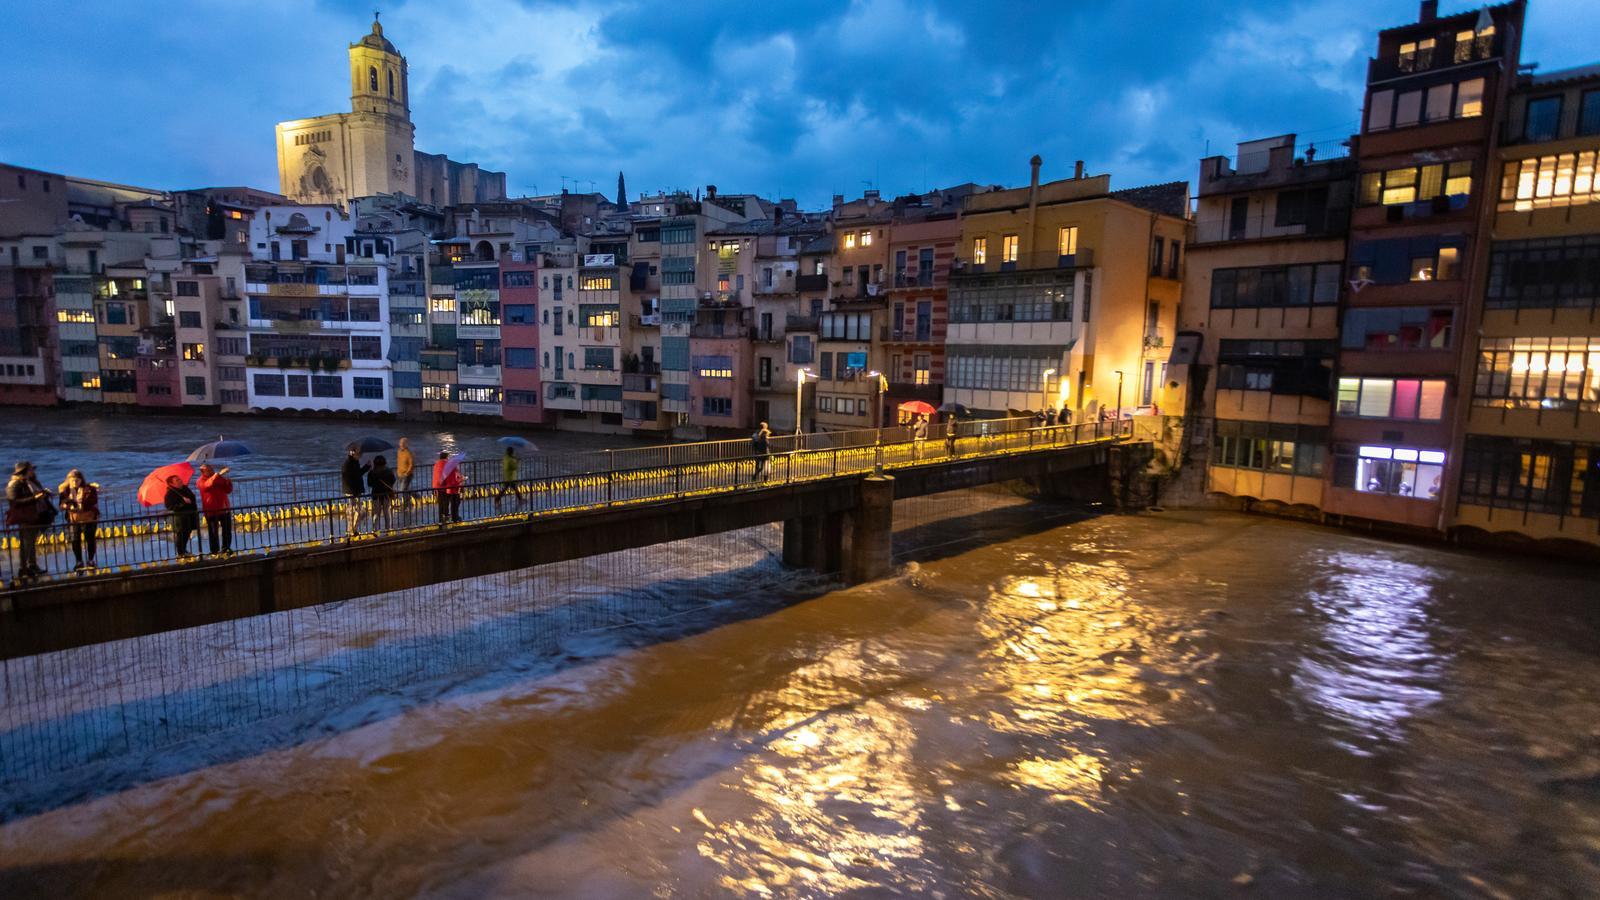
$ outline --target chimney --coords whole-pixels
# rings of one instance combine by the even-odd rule
[[[1030,191],[1027,221],[1027,231],[1023,240],[1023,244],[1027,252],[1032,252],[1034,245],[1034,232],[1036,217],[1040,171],[1042,164],[1042,158],[1036,154],[1030,160],[1031,175],[1030,180]]]
[[[1084,160],[1078,160],[1075,162],[1074,177],[1075,180],[1081,180],[1084,176]]]
[[[1040,169],[1042,165],[1042,158],[1036,154],[1030,160],[1031,177],[1030,178],[1030,190],[1036,193],[1039,182]]]
[[[1437,17],[1438,5],[1438,0],[1421,0],[1419,12],[1419,23],[1426,23],[1434,21]]]

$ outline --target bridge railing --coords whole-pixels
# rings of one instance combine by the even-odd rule
[[[742,458],[750,453],[750,437],[725,440],[669,444],[564,453],[529,453],[519,456],[519,478],[553,477],[599,473],[657,465],[665,466]],[[339,469],[311,469],[293,474],[231,477],[234,504],[258,506],[282,503],[309,502],[343,493]],[[911,440],[910,428],[897,426],[789,435],[774,435],[771,442],[772,452],[854,447]],[[137,518],[149,512],[137,502],[137,485],[102,485],[99,502],[103,516],[111,518]],[[464,460],[461,465],[462,476],[471,484],[497,483],[503,479],[500,456]],[[983,431],[1023,431],[1036,423],[1030,418],[959,421],[958,432],[963,437],[974,436]],[[436,458],[419,455],[413,485],[431,485],[431,471]],[[930,437],[943,435],[943,424],[929,425]],[[394,451],[384,453],[393,468]]]
[[[222,541],[235,556],[415,531],[462,527],[587,509],[786,484],[958,458],[976,457],[1130,437],[1136,424],[1130,419],[1041,427],[1026,419],[964,421],[952,437],[933,427],[923,441],[904,428],[854,430],[773,438],[767,454],[756,454],[749,439],[594,452],[563,457],[533,457],[513,481],[503,480],[498,460],[476,461],[454,501],[428,487],[398,492],[386,501],[346,497],[336,487],[318,496],[276,502],[235,504],[227,512],[232,541]],[[97,561],[92,576],[111,576],[158,565],[184,565],[216,556],[207,516],[154,510],[103,516],[94,526],[94,550],[88,546],[88,530],[60,522],[47,529],[10,528],[0,533],[5,552],[7,585],[15,588],[25,541],[34,540],[38,565],[55,579],[75,572],[74,531],[83,558]]]

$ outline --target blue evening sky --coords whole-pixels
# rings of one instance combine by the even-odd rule
[[[1113,175],[1116,186],[1193,178],[1206,149],[1231,154],[1233,142],[1291,131],[1331,145],[1356,128],[1364,68],[1378,28],[1415,20],[1413,0],[1050,2],[911,2],[907,0],[784,2],[573,0],[411,0],[382,4],[386,34],[409,59],[417,148],[507,171],[512,195],[576,186],[614,194],[617,170],[625,170],[630,192],[717,184],[720,190],[791,196],[812,207],[875,184],[888,196],[961,181],[1025,184],[1029,155],[1043,154],[1046,178],[1069,175],[1075,158]],[[161,188],[243,184],[277,190],[272,128],[277,121],[348,110],[346,46],[368,30],[373,3],[338,0],[80,0],[68,3],[15,3],[6,11],[7,45],[0,67],[0,162]],[[1532,0],[1523,57],[1546,70],[1600,62],[1600,1]],[[1442,15],[1476,7],[1443,0]]]

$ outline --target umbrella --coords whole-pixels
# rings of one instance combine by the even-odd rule
[[[524,438],[517,436],[506,436],[497,439],[497,443],[504,447],[517,449],[536,450],[536,446],[530,441]]]
[[[195,450],[187,457],[187,461],[194,463],[206,462],[211,460],[237,457],[252,454],[253,450],[241,441],[223,440],[220,436],[218,440],[201,446]]]
[[[384,439],[368,436],[349,443],[345,449],[356,451],[360,454],[368,454],[393,449],[394,445]]]
[[[958,417],[971,417],[971,411],[962,404],[951,401],[944,404],[939,408],[939,412],[948,414],[952,414]]]
[[[180,461],[157,468],[146,476],[138,491],[138,501],[145,506],[162,506],[167,488],[167,478],[176,474],[186,485],[194,473],[194,466],[187,461]]]
[[[440,475],[441,479],[448,478],[450,474],[458,470],[461,464],[466,458],[464,453],[457,453],[448,457],[442,470]]]
[[[899,405],[900,410],[915,414],[924,415],[931,415],[937,411],[932,405],[920,400],[912,400]]]

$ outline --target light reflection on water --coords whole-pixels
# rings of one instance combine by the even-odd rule
[[[1216,896],[1252,889],[1259,896],[1585,896],[1600,880],[1600,640],[1590,569],[1395,545],[1292,524],[1225,515],[1172,514],[1091,520],[909,567],[903,576],[593,660],[559,676],[533,674],[460,702],[417,705],[384,721],[0,826],[0,860],[11,866],[63,865],[67,883],[125,895],[155,886],[265,896],[855,896],[899,893],[949,897]]]

